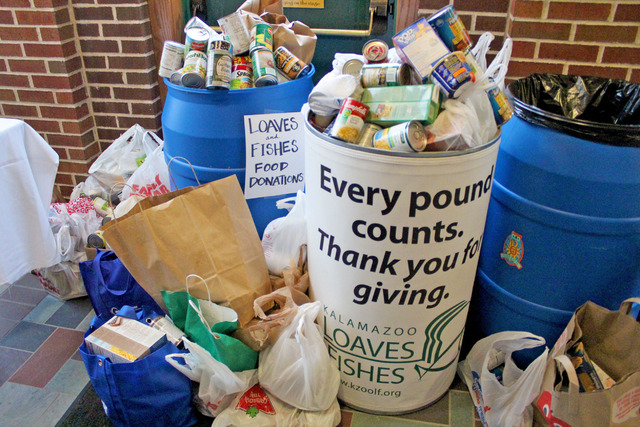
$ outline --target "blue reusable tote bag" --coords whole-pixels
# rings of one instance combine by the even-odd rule
[[[79,263],[80,270],[87,293],[97,316],[111,316],[122,307],[126,305],[135,307],[148,306],[161,316],[165,314],[153,299],[136,281],[113,251],[99,251],[94,259]]]
[[[102,401],[106,414],[116,427],[139,427],[191,426],[197,421],[192,404],[192,381],[164,360],[166,355],[186,352],[177,348],[170,342],[142,359],[128,363],[112,363],[109,358],[100,355],[90,354],[84,340],[79,349],[83,362],[96,393]],[[145,323],[147,318],[156,318],[158,314],[147,307],[137,310],[126,305],[117,315],[135,319]],[[94,317],[90,329],[84,334],[85,338],[113,316],[109,315],[104,317]]]

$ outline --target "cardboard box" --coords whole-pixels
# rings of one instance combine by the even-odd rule
[[[447,47],[424,17],[417,21],[394,36],[393,37],[393,43],[399,56],[406,62],[410,63],[418,73],[425,83],[432,69],[432,65],[444,56],[450,53]]]
[[[439,89],[433,84],[387,87],[365,88],[360,101],[370,108],[366,121],[386,127],[416,119],[425,125],[433,123],[439,113],[442,95]]]
[[[167,343],[166,334],[136,320],[115,316],[109,320],[84,339],[88,349],[91,353],[108,357],[112,363],[125,363],[135,361],[143,358]]]

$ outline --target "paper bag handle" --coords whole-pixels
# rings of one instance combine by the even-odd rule
[[[568,410],[570,414],[577,414],[578,410],[578,405],[576,404],[576,400],[579,394],[579,381],[574,366],[568,356],[564,354],[554,357],[558,370],[566,372],[569,382],[569,393],[570,397],[568,400]]]
[[[629,298],[623,301],[620,306],[619,311],[620,312],[625,314],[630,315],[636,319],[638,319],[640,308],[640,297],[632,297],[634,298]]]
[[[170,159],[170,160],[167,165],[168,170],[170,178],[173,184],[176,189],[178,188],[171,171],[170,165],[174,159],[181,159],[187,162],[189,165],[199,186],[201,185],[194,168],[190,161],[187,159],[181,156],[175,156]]]

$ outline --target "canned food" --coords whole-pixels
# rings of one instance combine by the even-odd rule
[[[100,197],[96,197],[93,199],[93,203],[94,207],[99,215],[103,217],[110,215],[113,213],[112,207],[110,205],[108,201]]]
[[[208,30],[204,28],[197,26],[192,26],[185,31],[185,45],[184,52],[185,58],[188,53],[192,50],[198,50],[196,51],[206,52],[207,46],[209,40],[210,34]]]
[[[251,28],[250,45],[249,51],[251,52],[256,49],[264,49],[273,50],[273,31],[270,25],[266,23],[258,23]]]
[[[508,100],[500,88],[495,86],[486,91],[493,110],[495,120],[497,125],[500,126],[502,125],[512,118],[513,114],[513,108]],[[489,78],[491,83],[494,79]]]
[[[342,68],[342,74],[352,75],[359,78],[364,64],[361,60],[355,58],[345,62]]]
[[[230,14],[217,20],[217,21],[225,35],[231,43],[233,47],[233,51],[234,57],[248,52],[250,47],[250,33],[243,21],[240,12],[237,11]]]
[[[435,64],[430,77],[432,82],[440,86],[450,99],[458,97],[461,93],[465,84],[475,81],[475,77],[467,64],[463,52],[456,51],[442,58]]]
[[[244,89],[253,87],[253,72],[251,60],[249,56],[237,56],[233,58],[232,69],[232,78],[230,84],[230,89]]]
[[[362,66],[361,75],[361,83],[364,88],[384,86],[402,86],[410,84],[412,79],[412,71],[411,66],[405,63],[397,64],[386,63],[384,64],[370,64]]]
[[[400,124],[378,131],[373,137],[372,145],[376,148],[407,152],[421,152],[427,147],[427,135],[422,125],[417,121],[410,121],[405,123]]]
[[[172,41],[165,41],[161,57],[158,73],[159,76],[166,78],[170,78],[173,72],[181,68],[184,58],[185,45]]]
[[[274,56],[276,67],[292,80],[310,73],[311,67],[305,63],[283,46],[279,46],[274,52]]]
[[[216,40],[211,42],[208,56],[206,76],[206,83],[205,85],[207,89],[229,89],[232,75],[232,68],[231,43],[224,40]]]
[[[145,322],[152,327],[160,331],[165,333],[168,340],[174,344],[175,346],[179,347],[182,342],[183,337],[185,337],[185,333],[181,330],[171,321],[167,317],[163,316],[159,316],[155,318],[147,318]]]
[[[251,58],[253,69],[254,86],[259,87],[271,85],[277,85],[278,82],[275,65],[274,56],[272,51],[265,49],[256,49],[251,54]]]
[[[368,106],[352,98],[345,98],[342,104],[338,114],[334,122],[330,132],[331,136],[348,142],[357,143],[360,134],[364,126],[364,123],[369,110]]]
[[[207,62],[207,56],[204,52],[195,50],[190,50],[185,59],[185,64],[183,68],[183,72],[181,78],[182,85],[186,87],[197,88],[203,87],[205,82]]]
[[[363,47],[362,53],[368,63],[380,63],[385,61],[387,57],[389,49],[388,45],[385,41],[377,39],[373,39],[366,42]]]
[[[373,137],[378,131],[383,130],[381,126],[371,123],[365,123],[365,124],[360,134],[357,144],[364,147],[373,147]]]
[[[181,81],[183,70],[184,69],[180,68],[172,73],[169,79],[171,83],[178,85],[182,85]]]
[[[469,68],[474,75],[476,80],[480,80],[484,73],[484,71],[476,59],[472,52],[472,49],[469,48],[464,51],[465,60]]]
[[[463,51],[468,48],[472,47],[473,44],[466,28],[456,12],[453,6],[447,5],[428,18],[428,22],[445,44],[451,51]]]

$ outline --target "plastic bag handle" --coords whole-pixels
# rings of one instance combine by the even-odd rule
[[[478,63],[481,66],[483,73],[486,69],[486,55],[489,49],[491,43],[496,37],[490,32],[484,32],[479,38],[475,46],[473,47],[471,52]]]
[[[175,156],[170,159],[170,160],[167,165],[169,176],[175,188],[178,188],[172,174],[171,170],[170,165],[174,159],[181,159],[187,162],[191,168],[191,169],[198,184],[199,187],[201,184],[198,178],[194,168],[190,161],[187,159],[181,156]]]
[[[65,223],[60,228],[56,236],[56,241],[58,252],[62,257],[66,257],[70,252],[72,248],[71,241],[70,226]],[[62,238],[63,230],[68,238],[69,244],[66,250],[62,250]]]
[[[502,91],[504,88],[504,79],[508,70],[508,63],[512,54],[513,40],[508,37],[505,41],[503,46],[489,66],[488,66],[484,75],[479,81],[479,84],[484,86],[485,90],[495,87],[499,87]]]
[[[164,141],[158,137],[158,136],[155,132],[147,130],[143,133],[142,140],[143,145],[145,148],[149,148],[149,152],[146,154],[148,155],[152,153],[156,148],[161,147],[164,145]],[[157,146],[149,147],[147,146],[146,139],[147,135],[149,136],[151,140]]]

